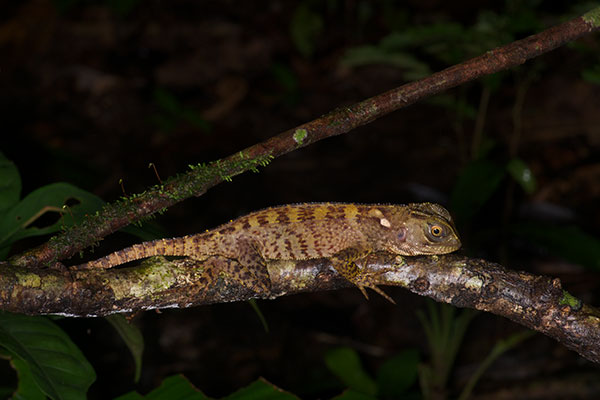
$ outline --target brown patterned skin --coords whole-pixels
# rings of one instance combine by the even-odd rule
[[[416,203],[404,205],[369,205],[330,203],[311,203],[279,206],[254,212],[201,234],[190,235],[178,238],[163,239],[137,244],[80,266],[84,269],[109,268],[131,261],[157,255],[172,256],[185,256],[200,260],[216,255],[237,260],[244,272],[265,270],[266,260],[302,260],[326,257],[330,259],[337,272],[357,286],[366,297],[365,287],[370,287],[390,299],[372,283],[372,277],[366,276],[355,263],[376,251],[385,251],[402,256],[444,254],[457,250],[461,244],[449,213],[442,206],[431,203]]]

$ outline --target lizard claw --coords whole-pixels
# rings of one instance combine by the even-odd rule
[[[365,288],[367,287],[373,290],[380,295],[390,302],[395,305],[396,303],[393,299],[382,290],[378,287],[375,285],[363,286],[365,285],[359,285],[361,286],[357,286],[366,299],[369,300],[369,297]]]
[[[365,288],[365,286],[359,285],[357,286],[358,288],[366,299],[369,300],[369,297]]]

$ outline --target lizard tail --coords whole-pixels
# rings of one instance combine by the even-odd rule
[[[188,255],[186,249],[189,237],[184,237],[162,239],[140,243],[121,250],[117,251],[106,256],[80,265],[75,268],[79,269],[108,269],[128,262],[159,255],[170,256],[183,256]]]

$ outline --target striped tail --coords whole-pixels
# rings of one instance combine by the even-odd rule
[[[75,268],[79,269],[108,269],[128,262],[159,255],[168,256],[183,256],[187,255],[186,248],[186,240],[189,236],[184,237],[162,239],[140,243],[124,249],[117,251],[106,256],[80,265]]]

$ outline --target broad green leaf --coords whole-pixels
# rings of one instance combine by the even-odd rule
[[[0,312],[0,345],[25,362],[29,367],[36,383],[44,393],[53,399],[85,399],[87,390],[96,378],[94,370],[77,347],[63,331],[46,317],[36,317]]]
[[[523,189],[528,195],[534,192],[536,188],[536,181],[532,171],[521,159],[515,158],[508,162],[507,169],[510,174],[515,180]]]
[[[5,213],[19,201],[21,190],[21,179],[18,171],[13,162],[9,160],[0,152],[0,218],[2,218]]]
[[[399,398],[409,388],[416,382],[418,374],[418,365],[420,361],[418,349],[409,349],[400,353],[394,357],[386,361],[380,368],[377,375],[378,389],[378,394],[385,398]]]
[[[346,390],[341,394],[332,398],[332,400],[377,400],[378,398],[374,396],[366,394],[356,391],[352,389],[347,389],[349,390]]]
[[[246,387],[241,389],[230,395],[222,399],[227,400],[296,400],[299,398],[278,388],[272,384],[261,378]]]
[[[46,395],[41,390],[35,382],[33,375],[27,363],[18,358],[12,358],[11,363],[12,367],[17,371],[18,377],[18,386],[17,391],[12,395],[12,400],[46,400]]]
[[[138,327],[128,322],[124,316],[120,314],[116,314],[105,317],[106,319],[115,329],[119,334],[129,349],[133,357],[135,365],[135,369],[134,382],[138,382],[140,378],[142,365],[142,358],[144,347],[144,342],[143,337]]]
[[[53,233],[64,227],[70,226],[82,219],[85,214],[91,214],[101,208],[103,201],[98,197],[86,191],[67,183],[54,183],[37,189],[30,193],[22,200],[8,211],[5,216],[0,222],[0,248],[26,237],[36,236]],[[58,221],[44,227],[31,226],[35,221],[46,213],[55,213],[59,216]],[[72,206],[62,207],[70,201],[76,201],[79,203]]]
[[[416,80],[428,75],[431,73],[429,66],[408,52],[388,52],[381,48],[376,46],[359,46],[348,50],[342,59],[342,63],[347,66],[352,67],[375,64],[381,64],[390,65],[401,69],[403,77],[407,80]]]
[[[145,397],[140,394],[136,392],[133,391],[123,395],[116,398],[114,399],[117,400],[143,400]]]
[[[513,225],[511,230],[514,234],[540,245],[550,253],[581,265],[599,270],[600,268],[600,239],[592,236],[584,232],[579,228],[575,226],[559,226],[541,223],[526,223]]]
[[[163,400],[201,400],[210,399],[197,389],[182,375],[174,375],[163,380],[160,386],[145,396],[133,391],[117,398],[114,400],[139,400],[144,399]]]
[[[351,348],[342,347],[328,351],[324,358],[327,366],[346,386],[359,392],[371,395],[375,395],[377,391],[376,385],[374,381],[363,368],[361,362],[357,353]]]
[[[453,211],[458,220],[464,223],[472,218],[489,199],[498,188],[502,180],[506,173],[504,168],[488,160],[475,160],[468,164],[461,172],[453,191],[451,202]]]

